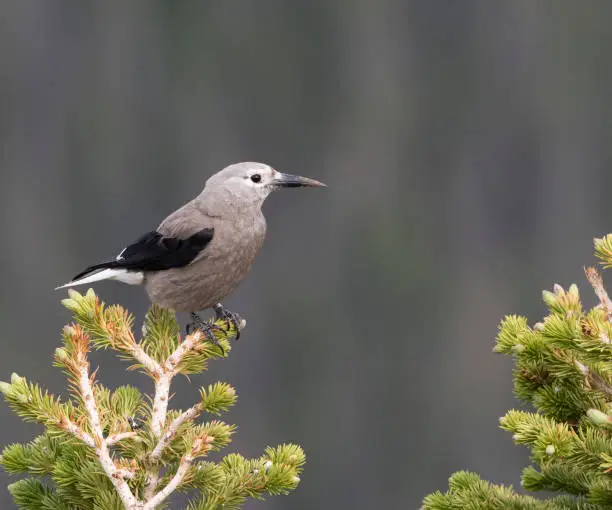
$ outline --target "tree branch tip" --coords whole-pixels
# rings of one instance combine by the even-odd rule
[[[9,393],[12,387],[13,386],[9,383],[2,381],[0,381],[0,392],[6,395]]]

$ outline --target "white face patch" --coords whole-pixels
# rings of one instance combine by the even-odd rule
[[[236,194],[241,196],[244,201],[251,202],[262,202],[275,189],[272,184],[277,173],[271,166],[262,166],[249,169],[242,175],[233,179],[233,189]]]
[[[248,171],[247,175],[244,176],[244,180],[250,187],[255,188],[267,187],[273,182],[274,178],[277,173],[273,168],[269,166],[265,166],[264,168],[256,168]]]
[[[274,179],[277,172],[270,165],[254,162],[243,162],[228,166],[208,179],[204,192],[213,196],[218,195],[217,190],[223,190],[225,196],[229,195],[231,201],[236,208],[243,207],[253,207],[261,206],[267,197],[275,188]]]

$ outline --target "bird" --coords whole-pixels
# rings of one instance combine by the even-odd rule
[[[190,314],[191,322],[188,326],[201,330],[214,344],[218,343],[213,331],[216,326],[197,315],[202,310],[213,309],[216,321],[220,319],[233,326],[239,339],[241,318],[222,304],[223,300],[232,293],[247,274],[263,244],[266,233],[266,221],[261,208],[267,197],[278,189],[300,187],[327,187],[323,183],[313,179],[280,172],[267,164],[255,162],[240,162],[228,166],[208,178],[201,193],[165,218],[156,229],[148,232],[126,247],[112,260],[89,266],[55,290],[107,280],[113,280],[132,285],[143,285],[151,302],[163,308]]]

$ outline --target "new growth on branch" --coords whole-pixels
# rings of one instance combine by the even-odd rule
[[[14,373],[8,382],[0,382],[0,390],[9,406],[23,419],[44,425],[45,431],[30,443],[9,445],[2,453],[0,463],[9,473],[30,475],[8,487],[16,503],[23,509],[50,509],[150,510],[163,507],[175,491],[195,493],[187,508],[191,510],[238,509],[248,498],[287,493],[297,487],[305,456],[300,446],[288,444],[266,449],[261,457],[251,460],[233,452],[216,463],[205,460],[209,452],[221,449],[230,443],[235,427],[217,419],[198,423],[202,415],[219,415],[236,403],[236,392],[229,384],[217,382],[200,389],[199,399],[187,410],[169,410],[171,382],[175,376],[201,373],[209,360],[225,357],[232,351],[228,337],[236,335],[234,325],[218,320],[215,327],[216,343],[197,330],[183,339],[173,313],[153,305],[145,319],[142,339],[136,340],[133,330],[133,317],[120,306],[105,306],[90,289],[84,296],[70,289],[70,297],[62,302],[74,315],[74,322],[64,328],[61,347],[55,351],[54,361],[67,375],[71,398],[61,400]],[[144,396],[136,387],[122,386],[112,390],[102,385],[96,378],[97,369],[92,371],[88,357],[91,348],[112,350],[131,363],[128,370],[139,370],[153,380],[153,394]]]

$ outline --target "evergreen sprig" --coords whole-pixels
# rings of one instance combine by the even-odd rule
[[[237,427],[216,419],[199,422],[201,415],[218,416],[235,404],[238,395],[229,384],[218,382],[201,388],[199,399],[188,410],[169,410],[170,384],[175,375],[201,373],[210,359],[226,357],[231,350],[229,339],[237,333],[226,321],[217,321],[215,333],[221,348],[197,332],[182,338],[174,314],[153,305],[146,316],[140,341],[134,334],[132,316],[119,306],[105,306],[90,289],[84,296],[72,290],[63,304],[74,313],[74,322],[63,329],[62,346],[55,350],[54,363],[65,372],[72,397],[62,400],[14,373],[9,382],[0,382],[0,390],[9,406],[25,420],[42,424],[46,428],[42,434],[27,444],[12,444],[3,449],[0,463],[9,474],[22,474],[28,477],[9,485],[9,490],[19,508],[51,510],[137,510],[164,509],[174,491],[195,491],[196,495],[189,504],[190,509],[238,509],[247,499],[287,493],[296,488],[305,459],[302,448],[291,444],[266,449],[264,455],[255,459],[247,459],[238,454],[229,454],[217,463],[205,460],[209,453],[227,447]],[[92,348],[114,350],[122,358],[132,361],[130,368],[141,370],[151,378],[155,387],[152,396],[143,395],[139,389],[128,385],[110,389],[99,383],[88,362],[88,352]]]
[[[514,391],[518,398],[531,406],[536,412],[512,410],[500,419],[501,428],[513,433],[515,443],[528,446],[534,465],[524,469],[521,483],[523,488],[530,491],[542,490],[560,493],[559,497],[540,500],[517,494],[511,488],[485,482],[473,473],[459,472],[451,476],[448,493],[433,493],[425,498],[423,507],[428,510],[509,508],[524,509],[587,509],[612,508],[612,304],[599,273],[594,267],[585,268],[586,276],[600,302],[590,310],[584,310],[577,285],[571,285],[567,290],[556,284],[552,291],[543,291],[542,297],[549,314],[541,321],[530,327],[526,318],[514,315],[508,316],[501,322],[494,351],[511,356],[515,360]],[[604,267],[612,267],[612,234],[595,240],[595,253]]]

